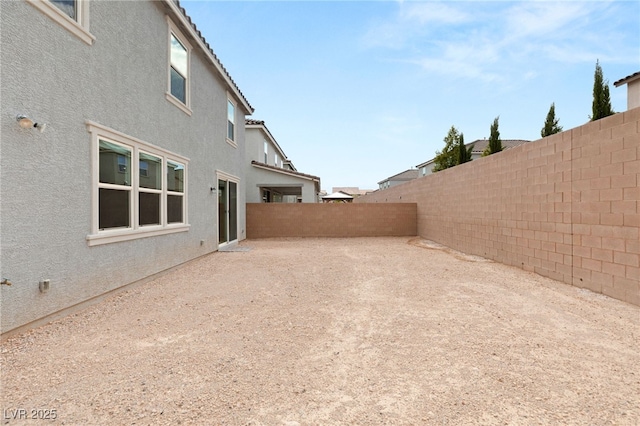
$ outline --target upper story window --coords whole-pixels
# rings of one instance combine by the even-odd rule
[[[278,167],[279,157],[277,153],[275,155],[275,160],[274,164],[277,168]]]
[[[188,230],[186,194],[187,159],[93,122],[88,122],[87,126],[92,135],[93,162],[92,167],[93,175],[92,224],[91,234],[86,238],[91,246]]]
[[[264,164],[268,164],[268,144],[265,140],[264,145]]]
[[[76,13],[77,9],[76,0],[48,0],[50,1],[72,19],[76,20]]]
[[[187,50],[174,34],[171,34],[170,69],[170,90],[172,95],[186,105],[187,84],[188,66],[188,59]]]
[[[68,31],[86,43],[91,45],[96,38],[89,32],[89,0],[27,0],[27,2],[45,14]]]
[[[227,107],[227,133],[226,137],[228,142],[235,146],[236,146],[236,129],[235,122],[236,124],[235,112],[236,108],[234,103],[228,98]]]
[[[167,18],[169,29],[168,54],[168,90],[166,94],[167,99],[186,113],[191,116],[190,101],[190,53],[192,48],[183,35],[168,17]]]

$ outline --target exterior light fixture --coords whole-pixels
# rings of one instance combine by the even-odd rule
[[[25,115],[21,114],[16,117],[16,119],[20,127],[26,129],[30,128],[34,128],[38,129],[41,133],[45,131],[46,125],[45,123],[39,123],[35,122],[31,119]]]
[[[26,129],[27,128],[32,128],[34,124],[32,120],[26,116],[24,115],[17,115],[16,119],[21,127]]]

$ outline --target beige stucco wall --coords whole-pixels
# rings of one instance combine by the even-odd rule
[[[640,108],[636,108],[576,128],[487,157],[359,198],[356,203],[417,202],[418,235],[468,253],[482,256],[639,305],[640,299]]]
[[[627,110],[629,110],[640,107],[640,79],[639,79],[627,84]]]

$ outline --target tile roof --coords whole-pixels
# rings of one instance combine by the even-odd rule
[[[617,87],[627,83],[629,83],[638,79],[640,79],[640,71],[639,71],[635,73],[634,73],[615,82],[614,81],[614,86]]]
[[[489,143],[488,139],[478,140],[474,141],[464,145],[467,147],[473,145],[472,153],[483,153]],[[500,142],[502,142],[503,149],[509,149],[531,141],[525,140],[518,140],[504,139]]]
[[[232,89],[234,89],[248,109],[250,114],[254,112],[254,109],[248,101],[231,76],[220,60],[214,52],[202,34],[197,28],[195,24],[186,12],[185,8],[182,7],[179,0],[165,0],[171,9],[171,4],[174,4],[180,12],[186,21],[191,27],[193,34],[197,36],[202,43],[201,47],[206,48],[205,53],[209,54],[215,62],[214,65],[218,68],[222,75],[223,79],[227,80]]]
[[[379,184],[383,182],[390,181],[409,181],[417,178],[419,173],[418,169],[409,169],[407,170],[387,178],[377,183]]]

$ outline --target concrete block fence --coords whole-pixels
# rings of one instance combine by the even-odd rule
[[[295,204],[281,203],[247,203],[247,238],[292,237],[361,237],[384,236],[416,236],[416,203],[395,203],[372,205],[345,203],[332,203],[324,204],[302,203]]]
[[[417,203],[417,234],[464,252],[481,256],[600,293],[640,306],[640,107],[533,142],[359,198],[355,203]]]

